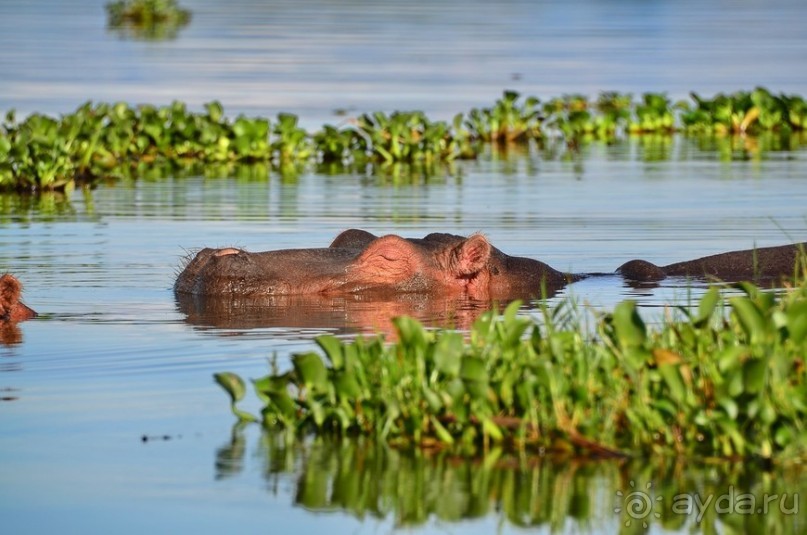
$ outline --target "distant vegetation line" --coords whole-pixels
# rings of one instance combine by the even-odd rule
[[[20,121],[11,109],[0,126],[0,189],[25,191],[58,190],[107,179],[140,176],[154,166],[180,168],[195,164],[222,166],[253,164],[292,174],[311,162],[357,168],[368,165],[412,164],[425,166],[476,158],[487,144],[505,145],[562,140],[573,154],[580,143],[592,140],[612,141],[624,136],[670,136],[677,133],[689,136],[715,137],[776,135],[785,140],[777,145],[789,147],[791,133],[803,133],[807,124],[807,101],[800,95],[775,94],[763,88],[704,98],[692,92],[690,101],[672,102],[664,93],[645,93],[636,101],[632,95],[604,91],[593,101],[582,95],[565,95],[542,102],[536,97],[521,98],[517,92],[507,90],[490,108],[476,108],[456,115],[451,122],[431,120],[421,111],[363,113],[340,127],[327,125],[312,134],[299,127],[297,115],[282,112],[274,119],[240,116],[230,119],[219,102],[207,103],[202,112],[191,112],[181,101],[165,106],[98,103],[86,103],[73,112],[57,117],[34,113]]]

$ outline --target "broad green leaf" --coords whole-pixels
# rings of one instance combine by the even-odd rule
[[[345,365],[343,354],[343,344],[339,339],[332,335],[320,335],[314,340],[323,350],[330,361],[333,368],[337,370],[342,369]]]
[[[321,392],[326,391],[328,386],[328,373],[326,368],[319,355],[313,352],[297,354],[292,357],[292,362],[295,370],[302,383],[308,388]]]
[[[760,358],[750,358],[744,363],[743,370],[743,375],[744,389],[746,393],[755,394],[760,392],[764,388],[767,377],[767,360]]]
[[[787,327],[789,337],[794,344],[802,344],[807,336],[807,300],[792,303],[787,310]]]
[[[413,318],[408,316],[401,316],[393,318],[392,322],[396,328],[400,343],[405,347],[415,347],[425,349],[426,345],[426,335],[422,324]]]
[[[465,355],[462,360],[460,375],[466,390],[473,398],[479,399],[483,399],[487,396],[488,382],[488,376],[484,362],[481,358],[475,356]]]
[[[636,302],[631,300],[627,300],[617,304],[613,312],[613,324],[616,331],[617,339],[622,349],[640,347],[645,343],[646,337],[646,328],[644,323],[638,313],[636,306]]]
[[[678,403],[682,403],[685,401],[687,390],[678,365],[670,364],[663,364],[658,367],[659,372],[663,378],[673,399]]]
[[[459,376],[460,371],[461,359],[464,348],[464,343],[462,335],[456,332],[450,332],[446,331],[440,336],[435,345],[434,352],[434,364],[436,369],[445,376],[450,378]]]
[[[343,400],[359,400],[363,397],[361,389],[354,375],[346,370],[333,371],[333,383],[337,397]]]
[[[722,407],[730,419],[735,420],[738,416],[739,410],[738,405],[733,398],[723,398],[718,400],[718,404]]]
[[[214,374],[215,381],[227,392],[231,399],[232,403],[236,403],[243,399],[245,392],[245,384],[241,377],[234,373],[230,372],[223,372]]]
[[[767,323],[764,317],[753,301],[746,297],[732,297],[729,301],[734,312],[741,326],[751,341],[758,341],[767,335]]]
[[[702,297],[699,304],[696,316],[692,323],[697,327],[700,328],[707,325],[720,299],[720,292],[716,286],[711,286]]]

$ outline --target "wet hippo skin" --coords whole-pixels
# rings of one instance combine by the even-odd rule
[[[618,268],[617,272],[627,279],[637,281],[659,281],[669,276],[683,276],[695,278],[715,279],[725,281],[769,281],[780,278],[793,276],[796,272],[798,262],[807,250],[807,242],[789,245],[735,251],[712,255],[689,261],[679,262],[664,266],[658,266],[643,260],[631,260]]]
[[[238,248],[203,249],[189,260],[178,277],[174,288],[177,295],[212,296],[236,295],[246,297],[317,294],[324,295],[366,294],[389,295],[408,293],[460,295],[479,300],[525,298],[552,295],[569,283],[595,274],[570,274],[561,272],[537,260],[507,255],[490,244],[485,236],[477,233],[468,237],[434,232],[422,238],[405,238],[395,235],[376,236],[364,230],[352,229],[339,234],[327,248],[291,249],[251,253]],[[633,260],[622,265],[616,272],[629,281],[658,281],[670,276],[719,279],[727,281],[772,279],[792,276],[806,243],[723,253],[660,267],[643,260]]]

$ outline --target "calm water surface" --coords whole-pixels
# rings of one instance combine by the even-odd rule
[[[193,320],[179,310],[170,288],[187,249],[235,244],[253,250],[327,245],[337,232],[352,227],[416,237],[436,230],[464,234],[482,230],[500,249],[574,272],[609,272],[628,259],[639,257],[663,264],[729,250],[807,240],[807,156],[804,150],[766,153],[762,159],[721,161],[716,152],[676,138],[657,160],[639,143],[585,146],[579,158],[558,159],[536,150],[513,157],[489,154],[438,177],[399,182],[385,176],[303,174],[294,182],[195,177],[118,183],[62,196],[0,196],[0,269],[14,271],[26,285],[26,299],[42,316],[21,326],[22,343],[0,348],[0,517],[9,533],[199,531],[387,532],[413,524],[418,532],[519,532],[520,521],[547,531],[616,532],[622,521],[613,511],[616,490],[630,489],[628,481],[660,487],[673,480],[680,492],[726,492],[730,485],[751,491],[798,492],[803,477],[703,472],[679,479],[658,468],[543,464],[515,469],[512,462],[486,468],[313,443],[289,452],[252,430],[234,433],[225,395],[212,382],[211,373],[230,369],[250,378],[267,373],[267,357],[310,349],[316,333],[367,330],[392,309],[352,308],[340,317],[304,322],[286,310],[225,324]],[[378,6],[373,3],[183,1],[194,13],[193,22],[172,41],[156,43],[122,38],[104,27],[103,1],[43,2],[4,1],[0,7],[0,108],[61,113],[88,99],[162,103],[178,98],[194,105],[219,98],[232,113],[296,112],[314,127],[338,119],[333,110],[422,109],[438,117],[490,104],[507,87],[542,96],[605,90],[666,91],[677,98],[692,89],[708,93],[765,85],[773,90],[807,94],[807,36],[800,2],[582,2],[577,10],[564,3],[414,3]],[[625,298],[639,299],[650,316],[664,305],[699,293],[673,281],[648,292],[626,288],[616,276],[576,282],[554,299],[571,296],[594,307],[608,307]],[[424,309],[414,305],[412,311],[430,324],[455,323],[474,311]],[[379,485],[377,497],[348,498],[350,488],[374,488]],[[357,456],[377,458],[378,471],[358,467]]]

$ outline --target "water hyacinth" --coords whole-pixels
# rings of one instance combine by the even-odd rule
[[[180,7],[175,0],[118,0],[106,4],[109,28],[122,34],[145,40],[163,40],[175,38],[180,30],[190,22],[191,14],[189,10]]]
[[[292,356],[292,369],[252,381],[254,390],[264,405],[259,419],[265,427],[279,427],[291,434],[367,435],[400,447],[451,448],[471,454],[494,445],[521,451],[551,451],[600,456],[665,454],[731,458],[804,459],[807,454],[807,370],[803,359],[807,349],[807,282],[779,294],[743,282],[733,287],[734,295],[725,300],[717,286],[707,290],[696,307],[671,309],[660,326],[649,328],[633,301],[626,301],[599,316],[594,333],[580,325],[579,314],[571,301],[543,311],[540,321],[517,315],[518,303],[510,304],[500,317],[492,311],[482,316],[467,335],[450,331],[428,331],[408,316],[395,319],[398,341],[387,345],[381,337],[344,342],[330,335],[317,338],[320,350]],[[239,419],[256,418],[236,409]],[[229,382],[217,375],[217,380],[227,391]]]
[[[36,113],[20,121],[11,109],[0,127],[0,190],[58,190],[103,179],[130,176],[144,165],[231,164],[269,165],[284,176],[295,176],[308,164],[354,165],[356,170],[373,164],[382,169],[399,164],[427,167],[478,157],[490,142],[500,147],[562,139],[572,151],[582,142],[595,139],[611,143],[621,136],[668,136],[679,132],[706,142],[739,139],[753,148],[740,152],[737,157],[762,150],[759,146],[799,146],[798,135],[807,125],[807,104],[802,96],[775,95],[763,88],[705,99],[693,93],[693,103],[680,102],[673,105],[665,95],[648,93],[635,103],[631,95],[607,92],[591,103],[584,95],[567,95],[541,103],[535,96],[522,99],[517,92],[507,90],[491,108],[473,109],[467,115],[457,114],[451,122],[432,121],[421,111],[362,114],[339,128],[329,125],[312,134],[299,127],[296,115],[281,112],[273,123],[268,118],[228,117],[219,102],[206,103],[202,112],[193,112],[179,101],[166,106],[87,103],[57,119]]]

